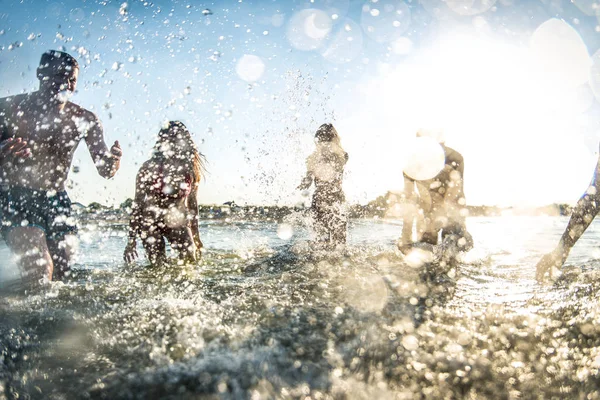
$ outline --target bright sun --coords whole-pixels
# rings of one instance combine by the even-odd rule
[[[341,116],[339,124],[349,150],[355,149],[356,168],[351,168],[346,186],[351,193],[353,186],[363,187],[367,181],[374,192],[361,195],[378,195],[387,190],[401,188],[401,148],[421,127],[443,131],[447,145],[461,152],[465,158],[465,190],[469,204],[508,205],[538,205],[562,201],[574,202],[584,190],[592,175],[598,139],[588,111],[594,103],[593,79],[588,79],[594,67],[583,42],[574,29],[563,21],[552,19],[540,26],[532,36],[529,46],[509,44],[469,32],[455,32],[414,54],[401,65],[383,65],[378,77],[365,83],[358,88],[357,98],[362,100],[358,106],[350,107],[347,116]]]

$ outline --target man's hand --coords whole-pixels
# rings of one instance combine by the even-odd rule
[[[136,247],[137,244],[135,240],[129,240],[125,249],[123,256],[123,258],[126,263],[130,263],[134,261],[134,260],[138,258],[138,255]]]
[[[122,150],[119,144],[118,140],[116,141],[115,141],[110,150],[110,154],[115,158],[116,158],[120,159],[122,156]]]
[[[27,143],[20,138],[10,138],[0,142],[0,161],[8,157],[25,158],[31,157],[31,150],[27,147]]]
[[[543,280],[544,276],[548,271],[552,277],[552,268],[561,268],[565,261],[568,255],[564,252],[557,249],[552,252],[547,254],[543,256],[536,266],[536,280],[541,281]]]
[[[101,176],[108,179],[113,177],[120,168],[120,160],[122,156],[122,150],[120,146],[118,141],[115,141],[108,153],[105,154],[99,165],[98,170]]]

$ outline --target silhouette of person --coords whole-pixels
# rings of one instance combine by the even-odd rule
[[[331,123],[320,125],[315,135],[316,149],[307,159],[307,172],[298,188],[300,190],[308,190],[314,181],[315,189],[312,200],[311,209],[317,241],[322,243],[327,247],[333,248],[346,243],[347,221],[345,209],[345,197],[342,186],[344,167],[348,159],[348,154],[343,150],[338,133]]]
[[[443,242],[446,238],[454,239],[460,250],[466,251],[472,248],[473,242],[471,235],[467,232],[466,225],[465,210],[466,204],[464,192],[464,158],[458,151],[446,146],[444,142],[438,139],[443,150],[445,159],[443,168],[434,178],[425,180],[415,180],[404,173],[404,193],[408,202],[413,207],[408,207],[403,217],[402,235],[398,244],[399,249],[404,252],[411,249],[415,243],[426,243],[437,246],[440,234]],[[413,227],[416,223],[417,240],[413,242]],[[429,136],[428,132],[419,132],[416,137]]]
[[[591,223],[600,210],[600,182],[598,178],[600,170],[600,157],[599,157],[592,180],[585,193],[581,196],[573,210],[565,230],[561,237],[557,246],[553,251],[543,256],[536,266],[536,279],[541,280],[548,271],[550,274],[553,267],[560,268],[567,259],[572,248],[583,234]]]
[[[167,127],[161,129],[151,158],[143,164],[137,175],[135,196],[129,228],[129,238],[123,257],[126,262],[131,262],[137,258],[136,239],[140,236],[149,261],[153,264],[159,264],[167,261],[165,238],[168,239],[173,249],[179,253],[179,258],[187,262],[195,261],[200,258],[203,245],[200,239],[198,224],[198,209],[197,194],[199,182],[204,171],[204,157],[198,150],[193,141],[190,133],[184,124],[178,121],[170,121]]]
[[[38,91],[8,97],[0,99],[0,145],[3,153],[13,151],[14,157],[3,155],[0,159],[0,203],[2,211],[2,222],[1,233],[12,252],[16,255],[22,271],[24,282],[34,284],[42,278],[50,280],[63,278],[69,269],[69,263],[76,227],[71,218],[71,202],[65,190],[65,184],[75,151],[81,139],[85,141],[99,174],[107,179],[113,176],[119,168],[122,152],[117,141],[109,150],[105,144],[102,126],[95,114],[68,100],[76,88],[79,69],[77,61],[67,53],[56,51],[47,51],[42,56],[36,73],[40,83]]]

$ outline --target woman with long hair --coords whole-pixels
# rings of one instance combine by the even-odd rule
[[[330,248],[345,244],[346,240],[347,220],[345,209],[345,197],[342,186],[344,167],[348,159],[348,155],[342,148],[340,138],[338,133],[331,123],[320,125],[315,135],[316,149],[307,159],[307,172],[298,189],[307,190],[314,181],[315,191],[312,198],[311,211],[314,222],[314,230],[317,237],[317,241]]]
[[[197,193],[199,182],[205,170],[205,158],[198,150],[193,141],[190,133],[184,124],[178,121],[170,121],[159,133],[151,158],[144,163],[137,174],[135,198],[133,204],[129,227],[129,238],[124,254],[124,261],[130,262],[137,258],[136,239],[141,238],[144,249],[151,264],[159,264],[167,260],[165,238],[170,242],[172,248],[178,252],[181,260],[189,262],[199,259],[202,247],[198,227],[198,212]]]

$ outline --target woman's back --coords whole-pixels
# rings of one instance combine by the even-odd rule
[[[327,188],[341,190],[342,179],[345,165],[347,161],[348,157],[347,153],[342,150],[339,146],[330,146],[321,145],[316,149],[314,153],[309,156],[307,162],[307,169],[313,174],[315,181],[315,186],[317,190]]]
[[[177,203],[187,198],[194,187],[192,171],[185,163],[178,160],[160,159],[152,159],[144,163],[138,174],[138,182],[146,196],[147,203]]]

